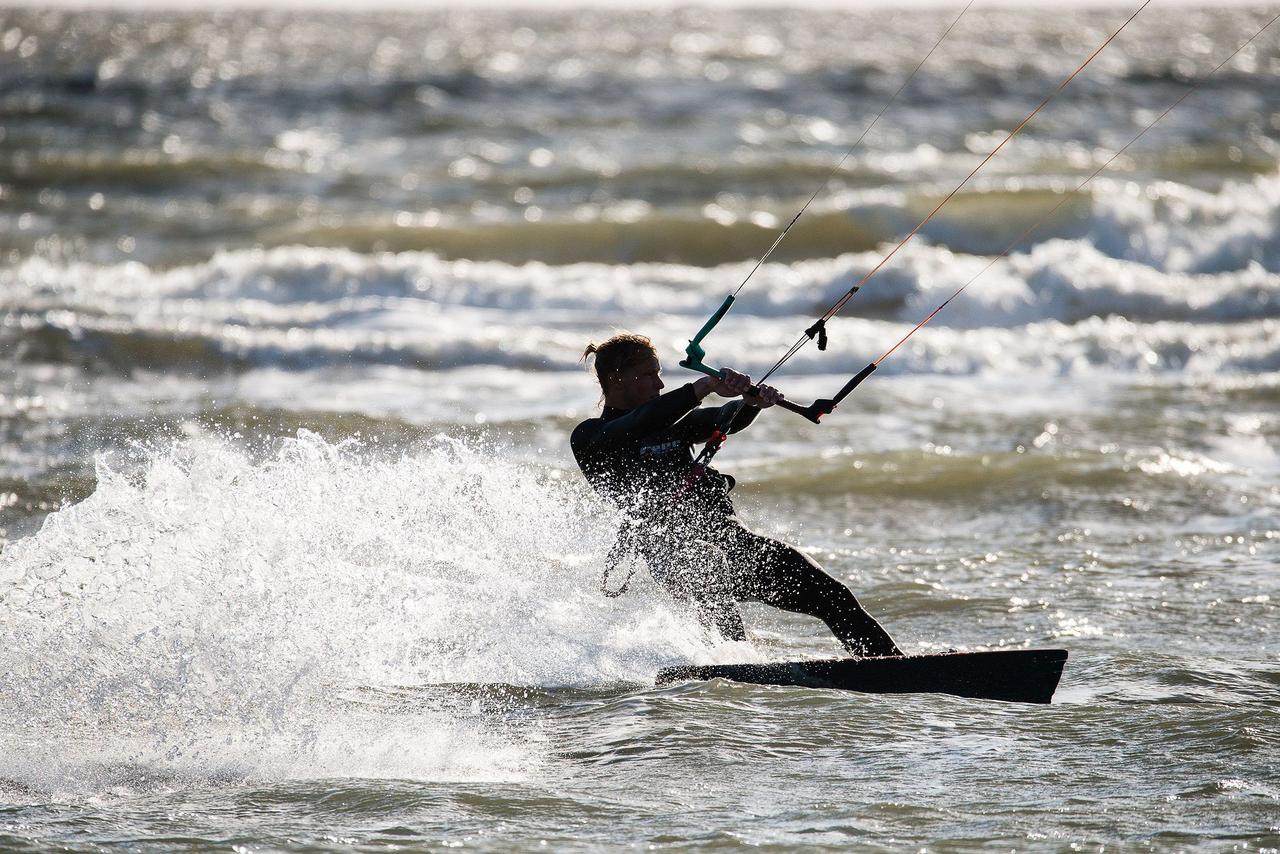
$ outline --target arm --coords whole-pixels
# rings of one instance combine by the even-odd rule
[[[626,441],[671,426],[699,405],[702,398],[695,382],[677,388],[633,409],[626,414],[603,424],[590,441],[591,445],[601,442],[614,443]]]
[[[697,407],[704,398],[714,392],[726,397],[738,396],[749,383],[749,379],[731,371],[726,371],[733,376],[730,380],[705,376],[658,397],[633,409],[626,414],[603,425],[593,438],[592,443],[600,441],[617,442],[625,441],[672,426]]]
[[[674,426],[682,439],[691,443],[707,442],[714,430],[723,410],[723,406],[713,408],[699,409],[688,414]],[[733,433],[740,431],[753,422],[760,410],[757,406],[747,404],[730,425],[728,432]]]
[[[754,421],[761,410],[759,406],[748,403],[733,421],[728,430],[730,434],[738,432],[744,429]]]

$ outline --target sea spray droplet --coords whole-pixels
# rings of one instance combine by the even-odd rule
[[[395,457],[351,441],[333,444],[302,431],[264,455],[223,439],[200,437],[151,452],[137,471],[100,456],[97,489],[87,500],[51,515],[38,535],[16,543],[0,558],[0,591],[7,613],[0,640],[0,729],[12,739],[0,761],[0,777],[43,789],[95,790],[106,785],[139,786],[144,779],[358,775],[458,779],[507,779],[524,773],[540,756],[536,728],[472,713],[470,706],[372,705],[360,693],[373,687],[443,683],[590,684],[649,681],[661,663],[706,657],[708,650],[694,628],[659,599],[637,595],[618,603],[598,596],[596,573],[608,545],[611,519],[580,486],[559,484],[537,469],[504,461],[498,451],[442,437]]]

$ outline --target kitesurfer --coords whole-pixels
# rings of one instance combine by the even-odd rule
[[[602,414],[578,424],[571,436],[572,451],[589,484],[624,511],[625,521],[616,550],[642,557],[654,578],[677,600],[693,605],[701,622],[733,641],[746,639],[737,601],[755,601],[822,619],[848,651],[859,656],[902,655],[889,634],[864,610],[852,592],[796,548],[749,531],[738,519],[729,495],[735,480],[709,467],[696,472],[691,446],[709,440],[725,410],[699,406],[712,392],[726,398],[742,397],[745,405],[728,425],[728,434],[749,427],[761,410],[777,403],[782,396],[769,385],[752,388],[749,376],[724,368],[721,377],[704,376],[665,393],[658,356],[649,338],[623,332],[586,348],[583,359],[593,356],[595,372],[603,392]]]

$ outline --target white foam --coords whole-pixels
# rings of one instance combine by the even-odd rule
[[[1207,192],[1169,181],[1147,184],[1132,182],[1103,182],[1095,192],[1095,207],[1089,240],[1112,257],[1138,261],[1160,270],[1196,273],[1212,273],[1242,269],[1251,264],[1260,264],[1268,270],[1280,270],[1280,175],[1270,174],[1242,182],[1226,182],[1218,192]]]
[[[110,361],[166,364],[196,358],[196,370],[278,366],[292,370],[339,365],[392,365],[432,370],[486,366],[508,369],[565,371],[575,368],[585,342],[618,327],[644,330],[678,350],[751,268],[753,261],[705,268],[671,264],[576,264],[561,266],[444,260],[422,252],[364,255],[343,249],[287,248],[220,253],[204,264],[155,271],[138,264],[58,266],[37,258],[0,271],[0,300],[12,307],[8,325],[54,329]],[[954,371],[959,364],[983,365],[1016,364],[1030,361],[1066,372],[1101,364],[1144,370],[1253,370],[1276,363],[1275,353],[1252,342],[1280,313],[1280,176],[1265,176],[1209,193],[1178,185],[1102,184],[1095,188],[1093,225],[1087,238],[1050,240],[988,266],[989,258],[912,241],[867,283],[835,324],[854,324],[859,337],[888,344],[902,324],[913,324],[968,281],[973,283],[912,342],[917,352],[947,348],[939,360],[895,358],[895,370]],[[880,262],[882,250],[788,264],[765,264],[750,280],[727,319],[709,342],[716,352],[748,353],[756,363],[785,349],[817,315]],[[1081,342],[1087,357],[1021,353],[1044,324],[1075,327],[1051,332],[1048,340]],[[1184,351],[1184,357],[1150,357],[1151,347],[1106,333],[1095,321],[1116,318],[1132,323],[1136,339],[1158,339],[1164,352]],[[1240,324],[1241,347],[1231,351],[1226,324]],[[959,335],[962,330],[990,330],[984,335]]]

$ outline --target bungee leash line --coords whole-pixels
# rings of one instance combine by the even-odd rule
[[[607,598],[617,598],[628,592],[630,584],[637,570],[634,565],[629,569],[626,576],[619,587],[615,590],[609,589],[609,578],[611,573],[621,562],[624,558],[631,557],[631,551],[628,539],[624,533],[621,528],[606,558],[601,580],[601,591]],[[624,519],[623,526],[627,524]]]
[[[1120,34],[1153,0],[1145,1],[1069,75],[1047,96],[923,219],[872,269],[838,299],[761,378],[762,382],[767,379],[800,350],[810,340],[817,339],[819,350],[825,350],[827,344],[826,323],[837,314],[868,281],[909,241],[1016,135]],[[726,299],[686,347],[686,358],[680,362],[681,366],[719,377],[720,372],[704,364],[705,351],[701,343],[729,310],[737,294],[745,284],[746,280]],[[820,422],[821,417],[829,413],[879,365],[874,363],[861,371],[842,388],[834,398],[816,400],[807,407],[782,399],[777,405],[801,415],[815,424]],[[764,257],[768,256],[804,212],[803,207],[790,225],[784,230]],[[959,21],[958,17],[935,45],[934,49]],[[923,59],[912,75],[923,65]]]

